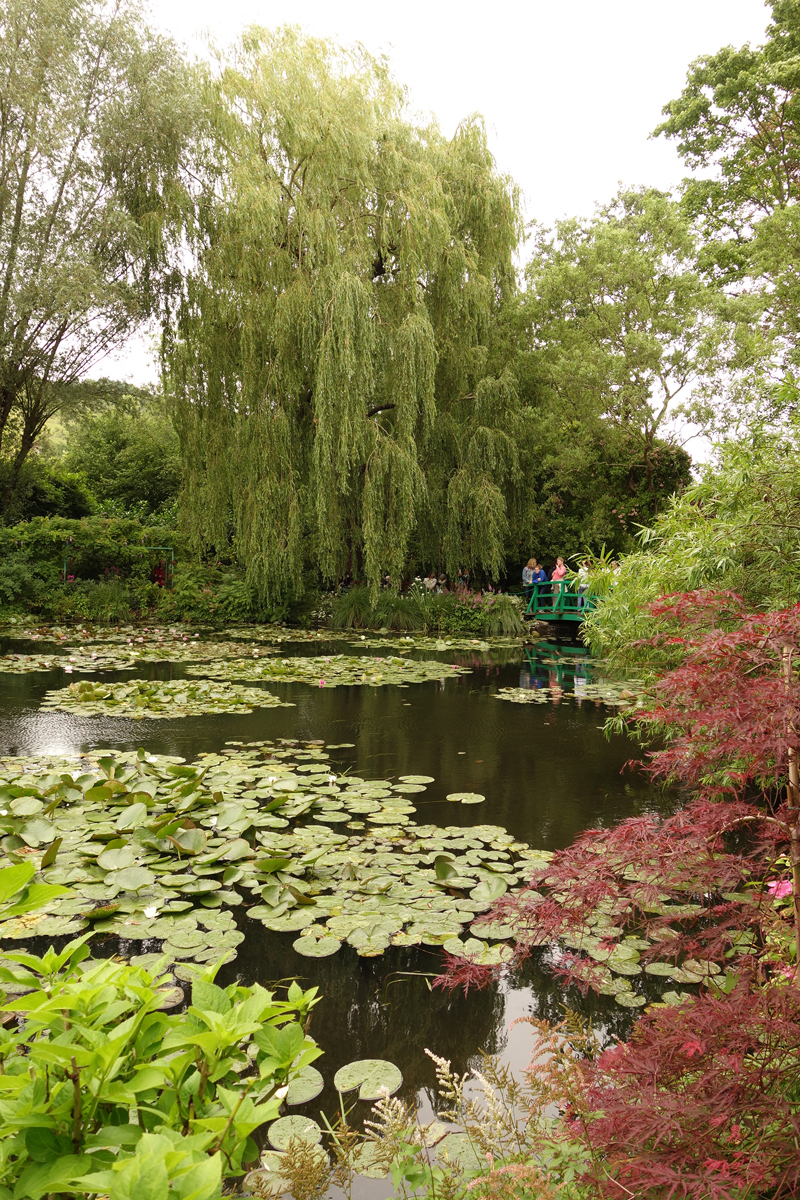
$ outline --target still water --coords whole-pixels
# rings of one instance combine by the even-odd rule
[[[602,727],[611,710],[594,701],[565,696],[542,704],[516,704],[496,698],[499,687],[534,689],[558,684],[570,693],[596,676],[584,651],[570,643],[540,642],[531,647],[475,652],[442,652],[434,657],[471,668],[470,673],[406,688],[342,686],[332,689],[270,682],[269,689],[297,707],[260,710],[248,715],[217,715],[141,721],[37,711],[44,691],[67,683],[61,671],[21,675],[0,674],[0,754],[75,753],[102,747],[181,755],[190,762],[199,751],[220,752],[226,742],[284,738],[354,744],[330,753],[334,771],[395,782],[403,774],[431,775],[436,781],[415,798],[417,822],[445,825],[498,824],[533,847],[553,850],[566,846],[582,829],[608,826],[664,803],[635,769],[624,769],[637,750],[625,736],[606,736]],[[347,945],[329,959],[301,958],[291,947],[296,934],[268,932],[241,907],[233,911],[246,937],[235,961],[224,968],[219,980],[268,983],[295,977],[322,993],[310,1029],[326,1054],[317,1064],[328,1082],[344,1063],[361,1058],[390,1058],[404,1071],[403,1099],[416,1097],[423,1119],[432,1119],[434,1072],[426,1047],[449,1059],[460,1074],[480,1065],[482,1051],[498,1055],[516,1070],[527,1065],[532,1036],[529,1026],[513,1022],[529,1015],[559,1020],[565,1003],[589,1013],[609,1034],[626,1032],[632,1018],[611,1003],[564,994],[541,960],[533,960],[483,992],[447,994],[429,984],[440,968],[441,952],[429,947],[392,948],[378,958],[361,958]],[[281,656],[365,652],[351,643],[283,643]],[[158,663],[137,668],[136,677],[183,678],[186,664]],[[336,1114],[338,1099],[332,1087],[299,1112]],[[446,802],[448,792],[481,792],[487,799],[477,810]],[[367,1200],[394,1194],[388,1183],[364,1180],[354,1195]],[[32,651],[32,643],[2,639],[0,653]],[[101,678],[130,680],[133,672],[107,673]]]

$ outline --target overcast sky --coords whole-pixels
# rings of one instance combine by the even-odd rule
[[[202,53],[208,34],[221,45],[233,40],[246,24],[297,24],[310,33],[363,43],[370,52],[387,54],[397,79],[407,87],[413,112],[436,117],[444,133],[450,135],[463,117],[477,111],[484,116],[499,167],[513,176],[523,191],[526,218],[549,222],[565,215],[586,214],[613,194],[619,182],[671,188],[679,184],[684,171],[671,143],[648,138],[666,102],[680,93],[690,61],[725,45],[762,41],[770,12],[760,0],[494,0],[477,3],[472,0],[408,0],[393,4],[353,0],[159,0],[153,6],[155,23],[178,39],[192,54]],[[106,360],[99,371],[141,382],[155,378],[154,366],[140,338],[112,361]]]

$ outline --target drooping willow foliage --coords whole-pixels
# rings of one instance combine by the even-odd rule
[[[164,358],[186,465],[184,511],[199,546],[233,546],[260,595],[273,602],[300,593],[306,566],[332,581],[349,571],[376,585],[387,572],[397,584],[410,556],[439,563],[452,574],[463,564],[496,575],[502,565],[508,529],[525,491],[519,459],[528,418],[511,372],[490,359],[488,344],[493,316],[514,290],[512,255],[521,231],[516,189],[495,167],[479,120],[467,120],[449,141],[434,126],[420,127],[405,119],[404,96],[381,61],[288,31],[253,29],[209,83],[210,130],[186,229],[192,264],[166,327]]]

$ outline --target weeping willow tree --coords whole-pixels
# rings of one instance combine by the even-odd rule
[[[231,546],[265,600],[277,603],[301,592],[307,566],[331,581],[350,571],[375,585],[387,573],[397,584],[411,554],[427,553],[453,571],[460,565],[498,572],[509,522],[509,490],[520,470],[511,417],[521,410],[509,373],[487,374],[487,349],[494,314],[514,289],[512,256],[520,231],[516,189],[495,167],[480,120],[468,119],[451,139],[407,120],[404,94],[380,60],[287,30],[252,29],[222,62],[208,86],[209,125],[186,229],[190,265],[165,325],[164,362],[185,461],[184,513],[199,548]]]

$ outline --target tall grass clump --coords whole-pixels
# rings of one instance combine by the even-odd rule
[[[484,628],[487,633],[493,635],[517,635],[523,633],[525,628],[522,617],[520,603],[516,598],[509,595],[498,595],[485,602],[485,613]]]
[[[373,612],[368,589],[360,586],[351,588],[337,596],[334,602],[331,623],[334,629],[367,628],[373,624]]]
[[[420,628],[419,611],[415,598],[407,595],[399,595],[389,592],[382,592],[373,610],[375,623],[379,626],[398,631],[405,631]]]

